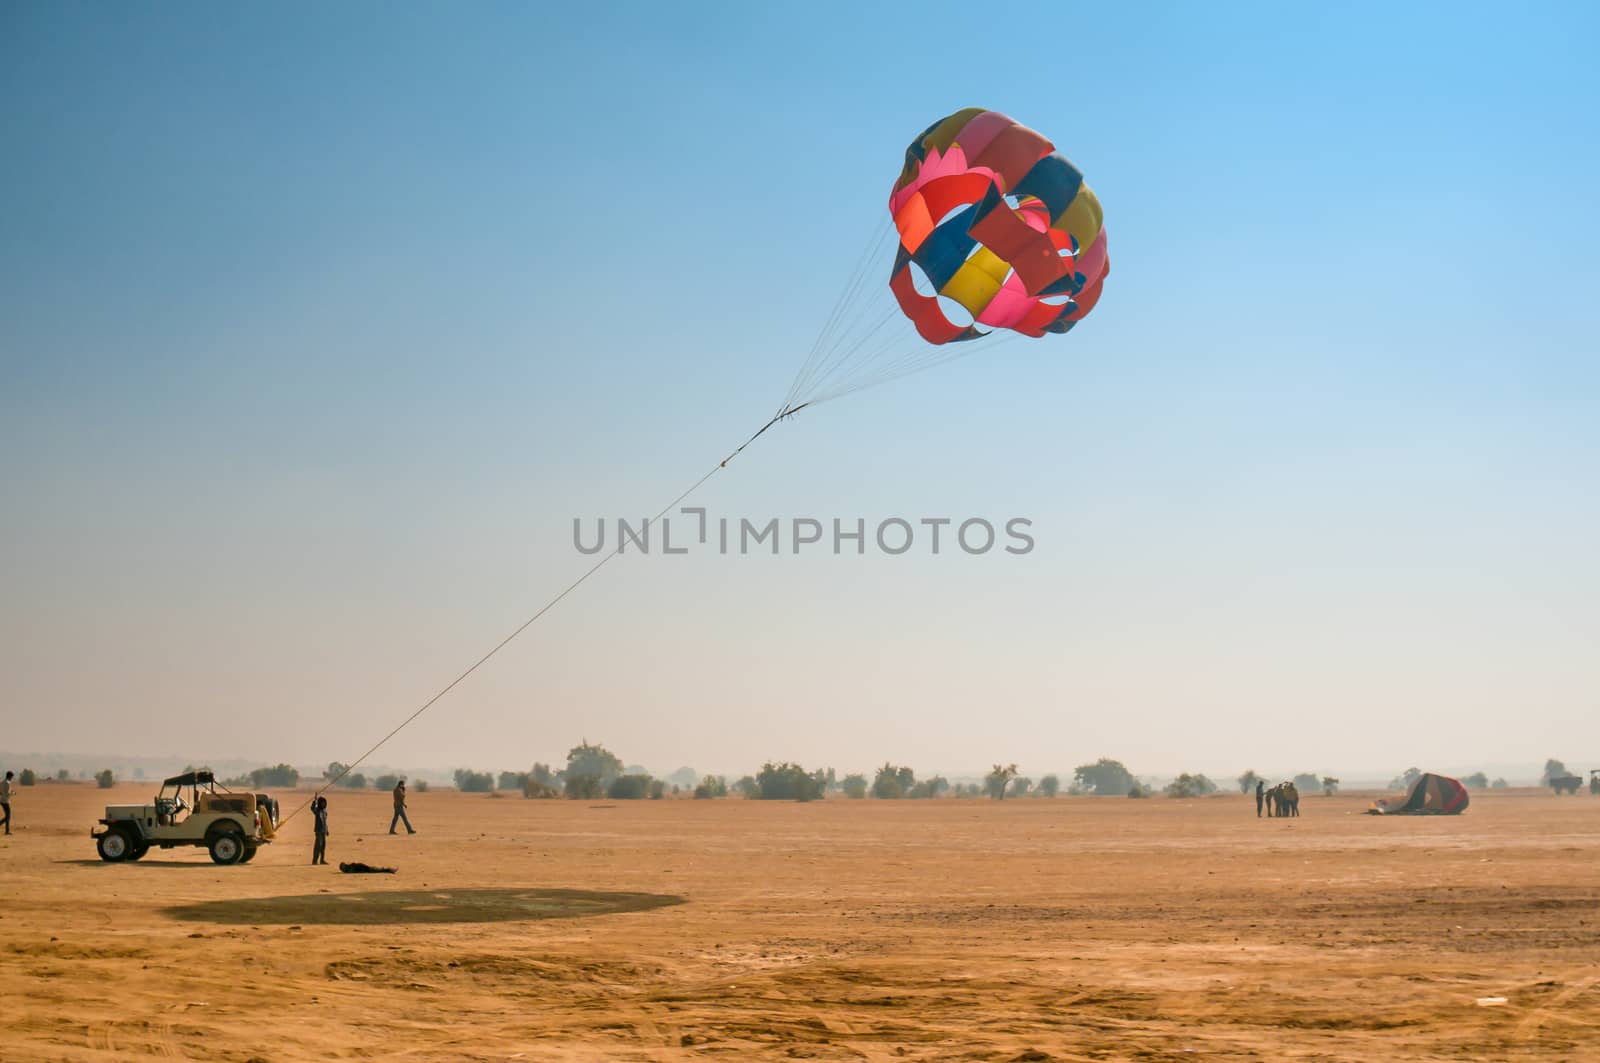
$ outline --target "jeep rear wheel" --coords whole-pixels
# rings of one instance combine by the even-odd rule
[[[149,851],[149,844],[142,843],[135,843],[128,854],[127,859],[131,861],[136,861],[142,858]]]
[[[134,843],[126,831],[120,828],[112,828],[97,838],[97,851],[102,860],[109,862],[118,862],[128,859],[134,847]]]
[[[259,847],[254,845],[246,844],[239,859],[238,863],[249,863],[255,856]]]
[[[235,831],[222,831],[212,836],[208,843],[211,858],[217,865],[231,865],[240,862],[245,846],[243,837]]]

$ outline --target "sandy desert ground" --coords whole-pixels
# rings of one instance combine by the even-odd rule
[[[331,858],[397,864],[396,876],[351,876],[308,865],[310,817],[302,814],[251,866],[215,867],[201,850],[154,851],[138,864],[101,864],[87,836],[103,802],[144,800],[151,785],[88,786],[42,785],[19,792],[16,835],[0,841],[0,1060],[125,1060],[149,1056],[214,1060],[1046,1060],[1223,1057],[1231,1059],[1572,1059],[1600,1053],[1600,799],[1511,792],[1477,796],[1464,817],[1388,819],[1363,816],[1364,797],[1306,798],[1301,819],[1258,821],[1248,798],[772,803],[733,800],[589,803],[431,793],[412,797],[417,836],[387,836],[387,794],[333,795]]]

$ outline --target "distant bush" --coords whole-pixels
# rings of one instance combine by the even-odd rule
[[[842,791],[847,798],[854,799],[862,799],[866,797],[869,788],[867,781],[863,775],[856,773],[845,776],[841,784]]]
[[[936,798],[949,790],[950,786],[949,782],[941,776],[935,776],[929,779],[918,781],[907,791],[906,796],[912,799],[925,799]]]
[[[36,777],[35,772],[31,769],[22,769],[18,777],[20,786],[31,787],[36,785]]]
[[[1183,773],[1166,786],[1165,791],[1169,797],[1184,798],[1203,796],[1213,793],[1217,790],[1216,786],[1206,775]]]
[[[258,768],[251,771],[248,778],[251,785],[257,788],[273,787],[292,788],[299,784],[300,772],[284,762],[274,766]]]
[[[427,780],[423,779],[415,780],[411,788],[415,793],[425,793],[429,791],[430,786]]]
[[[567,778],[578,776],[595,778],[602,791],[612,780],[625,773],[623,762],[608,750],[598,744],[590,745],[585,739],[580,745],[569,750],[566,771]]]
[[[1321,780],[1317,775],[1310,773],[1300,773],[1294,776],[1293,782],[1297,790],[1308,793],[1320,791],[1322,787]]]
[[[455,785],[458,791],[466,793],[485,793],[494,791],[495,779],[489,772],[478,772],[468,769],[456,769],[453,774]]]
[[[561,785],[561,773],[553,771],[548,764],[540,763],[535,763],[529,773],[530,781],[551,789],[559,789]]]
[[[393,791],[400,781],[400,777],[396,774],[389,773],[377,776],[373,784],[375,788],[381,791]]]
[[[1038,793],[1047,798],[1054,798],[1058,794],[1060,787],[1059,777],[1051,773],[1042,777],[1038,785]]]
[[[915,785],[915,773],[910,767],[893,765],[887,762],[876,771],[871,788],[872,797],[879,799],[897,799],[906,797]]]
[[[1108,758],[1101,758],[1096,763],[1077,766],[1073,775],[1084,789],[1096,795],[1116,795],[1128,793],[1137,785],[1133,775],[1120,761]]]
[[[1136,782],[1134,782],[1127,793],[1128,798],[1141,799],[1151,797],[1151,791]]]
[[[997,764],[985,778],[983,786],[986,793],[992,798],[1002,801],[1007,794],[1011,781],[1017,774],[1017,764]]]
[[[656,779],[651,781],[649,791],[649,796],[651,800],[662,800],[666,792],[666,783],[662,780]],[[679,788],[675,785],[672,792],[677,793]]]
[[[330,784],[339,788],[357,790],[366,788],[368,784],[366,776],[362,773],[350,771],[347,766],[340,762],[330,762],[324,773],[324,777]]]
[[[1241,793],[1249,793],[1254,790],[1258,782],[1266,781],[1253,770],[1248,770],[1237,777],[1236,782]]]
[[[705,775],[695,787],[693,793],[695,799],[709,799],[726,797],[728,790],[726,779],[719,776]]]
[[[1466,776],[1460,781],[1467,787],[1473,789],[1484,789],[1489,787],[1489,781],[1485,773],[1480,771]]]
[[[591,800],[600,798],[605,791],[600,778],[592,775],[574,775],[568,774],[564,781],[564,789],[567,797],[572,799]]]
[[[622,800],[634,800],[645,799],[650,795],[651,779],[648,775],[636,774],[624,774],[611,781],[606,791],[606,796],[611,799]]]
[[[56,772],[56,780],[62,782],[68,781],[70,777],[68,770],[64,768]]]
[[[523,788],[523,794],[525,798],[536,799],[552,799],[560,796],[560,791],[554,787],[538,781],[530,776],[526,781]]]
[[[1492,783],[1490,788],[1495,789],[1506,789],[1509,785],[1506,779],[1502,778],[1496,778]]]
[[[499,772],[496,789],[506,791],[515,791],[524,790],[528,779],[528,773],[522,773],[507,771]]]
[[[825,779],[822,773],[808,773],[800,765],[788,762],[777,763],[767,762],[756,776],[756,797],[765,800],[784,800],[809,801],[821,798],[824,792]]]
[[[111,789],[115,784],[116,780],[112,771],[108,769],[98,772],[94,777],[98,788],[103,789]]]
[[[733,785],[733,789],[737,790],[744,797],[750,799],[760,798],[760,787],[754,776],[746,775],[737,780]]]
[[[1031,779],[1024,777],[1017,777],[1012,779],[1009,790],[1009,796],[1016,797],[1026,796],[1032,789],[1033,784]]]

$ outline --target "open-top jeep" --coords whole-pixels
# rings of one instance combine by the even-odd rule
[[[102,831],[91,832],[101,858],[109,862],[141,859],[151,847],[206,846],[214,863],[224,865],[249,862],[261,845],[272,841],[278,821],[278,803],[266,794],[234,793],[215,781],[210,770],[191,771],[165,780],[151,805],[106,806]]]

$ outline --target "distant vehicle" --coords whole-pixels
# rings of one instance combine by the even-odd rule
[[[1583,779],[1579,776],[1569,774],[1560,776],[1553,776],[1548,779],[1548,784],[1556,794],[1576,794],[1583,783]]]
[[[278,803],[266,794],[236,794],[216,782],[211,771],[200,770],[165,779],[152,804],[107,806],[100,822],[104,829],[91,832],[102,860],[116,862],[141,859],[150,848],[205,847],[216,864],[225,865],[250,862],[261,845],[271,842],[278,824]]]

